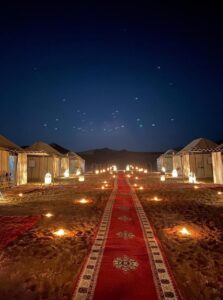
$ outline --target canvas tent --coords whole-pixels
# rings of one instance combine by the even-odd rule
[[[219,184],[223,184],[223,144],[222,144],[216,148],[214,152],[212,152],[212,157],[213,171],[213,175],[214,183]]]
[[[63,158],[59,152],[52,147],[46,143],[40,141],[35,143],[30,146],[25,148],[26,154],[27,152],[28,164],[27,168],[28,172],[28,181],[31,182],[35,181],[38,182],[44,182],[44,180],[46,173],[50,173],[52,177],[52,179],[59,177],[61,172],[61,159]]]
[[[5,137],[1,135],[0,136],[0,185],[9,185],[7,184],[15,185],[19,185],[26,184],[27,182],[27,156],[23,149],[18,146],[9,140]]]
[[[184,177],[188,177],[191,172],[198,178],[212,178],[213,176],[212,159],[211,152],[217,147],[216,143],[210,140],[204,138],[200,138],[194,140],[186,146],[173,157],[173,168],[177,170],[179,175]]]
[[[172,172],[173,168],[173,157],[176,153],[176,151],[172,149],[170,149],[167,151],[158,158],[157,161],[158,170],[161,171],[163,167],[165,168],[166,172]]]
[[[78,155],[74,152],[63,147],[55,143],[52,143],[51,146],[63,155],[67,156],[68,158],[68,165],[69,171],[71,175],[75,175],[78,170],[82,173],[86,172],[85,171],[85,160],[83,159]]]

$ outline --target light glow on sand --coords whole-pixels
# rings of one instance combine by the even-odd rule
[[[191,234],[186,227],[184,227],[180,230],[179,231],[183,236],[187,236],[191,235]]]
[[[84,182],[85,181],[85,177],[83,176],[79,176],[78,179],[79,182]]]
[[[65,231],[62,229],[60,229],[52,233],[55,235],[60,237],[65,235]]]
[[[166,178],[165,179],[165,175],[161,175],[160,177],[160,181],[163,182],[164,182]]]
[[[47,213],[44,215],[48,218],[52,217],[54,215],[51,213]]]
[[[79,200],[79,203],[84,204],[88,203],[89,201],[87,199],[83,198]]]

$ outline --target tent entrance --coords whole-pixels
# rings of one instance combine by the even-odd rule
[[[13,185],[16,181],[16,172],[17,160],[17,156],[14,155],[10,155],[9,158],[9,170],[10,174],[8,174],[10,178],[11,183],[13,183]]]

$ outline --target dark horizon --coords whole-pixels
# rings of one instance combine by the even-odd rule
[[[0,133],[20,145],[31,144],[40,140],[50,143],[58,143],[64,147],[79,152],[102,148],[123,149],[145,152],[163,152],[170,148],[183,147],[194,139],[202,137],[217,141],[223,139],[223,131],[221,126],[223,103],[222,99],[223,87],[221,80],[223,63],[222,56],[223,50],[221,10],[217,6],[190,2],[152,3],[122,1],[118,3],[110,2],[103,3],[90,1],[51,5],[47,0],[46,3],[16,3],[12,5],[5,4],[1,8],[1,25],[0,29],[1,41],[0,56],[2,61],[0,74],[1,88],[1,108]]]

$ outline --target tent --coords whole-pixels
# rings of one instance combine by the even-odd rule
[[[27,156],[23,149],[9,140],[5,137],[1,135],[0,136],[0,185],[2,185],[6,186],[10,184],[15,185],[19,185],[26,184],[27,182]]]
[[[216,143],[210,140],[203,138],[199,138],[194,140],[186,146],[173,157],[173,168],[177,170],[179,175],[184,177],[188,177],[191,172],[198,178],[213,178],[212,157],[211,152],[217,147]]]
[[[52,177],[52,179],[59,177],[61,173],[61,160],[63,157],[59,152],[52,147],[46,143],[40,141],[35,143],[30,146],[25,148],[26,154],[27,152],[28,164],[27,169],[28,177],[28,181],[31,182],[35,181],[40,182],[44,182],[44,180],[46,173],[50,173]]]
[[[214,183],[219,184],[223,184],[223,144],[222,144],[216,148],[214,152],[212,152],[212,156],[213,172]]]
[[[158,170],[161,171],[163,167],[165,168],[166,172],[172,172],[173,168],[173,158],[176,153],[176,151],[172,149],[170,149],[167,151],[158,158],[157,161]]]
[[[71,175],[75,175],[78,170],[82,173],[86,172],[85,171],[85,160],[80,157],[79,155],[74,152],[63,147],[55,143],[52,143],[51,146],[63,155],[68,157],[68,168]]]

